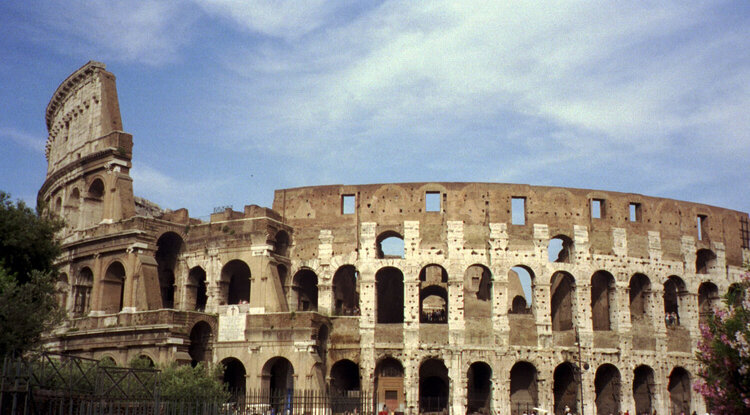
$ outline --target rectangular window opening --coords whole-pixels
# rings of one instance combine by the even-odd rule
[[[341,205],[341,209],[342,214],[351,214],[355,213],[355,195],[351,194],[342,195]]]
[[[641,217],[642,213],[641,212],[641,204],[639,203],[630,203],[629,206],[629,220],[632,222],[639,222],[642,220]]]
[[[513,225],[525,225],[526,220],[525,215],[525,204],[526,198],[522,197],[512,197],[511,202],[511,221]]]
[[[440,192],[426,192],[425,197],[425,212],[441,212],[441,196]]]
[[[600,219],[603,217],[604,213],[604,200],[600,199],[592,199],[591,204],[591,215],[593,219]]]
[[[707,216],[705,215],[698,215],[697,218],[697,228],[698,240],[702,240],[706,233],[706,226]]]
[[[743,216],[740,221],[741,228],[740,229],[740,233],[742,241],[742,248],[746,249],[750,248],[750,225],[747,216]]]

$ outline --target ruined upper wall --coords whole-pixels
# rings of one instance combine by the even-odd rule
[[[593,253],[612,254],[612,228],[622,228],[627,232],[629,256],[648,257],[648,232],[659,232],[665,259],[679,260],[682,256],[681,247],[683,236],[693,237],[697,248],[713,249],[712,243],[724,243],[728,265],[743,265],[742,249],[747,247],[747,213],[701,204],[645,196],[638,194],[579,189],[495,183],[400,183],[393,184],[315,186],[276,190],[273,206],[295,230],[297,242],[301,242],[298,230],[309,230],[311,238],[318,229],[332,229],[338,241],[349,239],[352,244],[356,243],[358,223],[373,222],[378,223],[378,234],[389,229],[401,233],[404,221],[420,221],[420,237],[434,244],[445,243],[445,225],[447,221],[463,221],[466,232],[466,242],[478,248],[485,247],[489,236],[489,223],[507,223],[511,246],[533,245],[533,224],[547,224],[550,237],[560,234],[573,238],[574,225],[587,226]],[[511,198],[523,198],[525,202],[525,225],[512,225]],[[436,193],[440,203],[438,212],[426,212],[426,193]],[[354,196],[354,211],[350,215],[342,212],[343,197]],[[591,205],[594,200],[601,202],[601,218],[593,218]],[[698,216],[703,217],[700,239],[698,227]],[[635,220],[631,220],[631,203],[637,214]]]
[[[49,135],[46,146],[46,154],[48,162],[48,176],[57,169],[98,150],[97,145],[98,139],[114,131],[122,131],[122,125],[114,75],[106,71],[103,63],[90,61],[63,81],[52,96],[46,111],[46,123]]]

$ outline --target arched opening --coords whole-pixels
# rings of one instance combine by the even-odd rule
[[[165,232],[157,241],[157,250],[155,254],[155,259],[157,263],[158,275],[161,292],[162,304],[162,308],[174,308],[175,280],[175,276],[178,265],[178,259],[184,249],[184,244],[182,238],[177,234],[173,232]]]
[[[512,300],[511,308],[509,311],[510,314],[525,314],[529,312],[529,308],[526,302],[525,296],[517,295]]]
[[[240,402],[245,398],[246,382],[246,371],[244,366],[241,361],[235,358],[226,358],[221,362],[224,367],[224,371],[222,380],[226,385],[232,397],[231,400],[235,402]]]
[[[719,303],[720,298],[718,292],[718,288],[713,282],[704,282],[699,287],[698,293],[699,311],[699,320],[700,324],[705,324],[709,316],[713,314],[713,310]]]
[[[62,211],[62,198],[58,196],[55,201],[54,210],[57,215],[61,215]]]
[[[423,267],[419,274],[420,286],[420,322],[431,324],[443,324],[447,323],[448,313],[448,293],[447,289],[448,275],[446,270],[440,265],[431,264]]]
[[[514,314],[522,314],[531,313],[531,307],[533,303],[533,273],[530,268],[518,265],[511,268],[508,274],[508,296],[512,301],[509,313]]]
[[[570,237],[563,235],[557,235],[549,240],[548,249],[548,256],[549,262],[571,263],[572,261],[574,251],[573,247],[574,247],[573,241]]]
[[[440,286],[432,285],[420,290],[420,322],[428,324],[447,324],[448,316],[447,303],[448,305],[448,295],[446,289]]]
[[[534,365],[528,362],[523,361],[515,363],[510,372],[510,391],[511,415],[531,414],[534,408],[538,407],[538,372]]]
[[[117,367],[117,364],[114,358],[110,356],[105,356],[101,358],[100,358],[97,364],[101,367]]]
[[[322,324],[319,329],[315,336],[316,345],[316,349],[317,353],[321,360],[324,368],[326,366],[327,354],[327,347],[329,335],[329,329],[327,325]]]
[[[598,331],[606,331],[611,330],[614,317],[614,311],[612,305],[616,304],[615,293],[615,282],[614,278],[609,272],[603,271],[598,271],[593,274],[591,281],[591,300],[592,320],[593,330]]]
[[[101,222],[103,218],[103,200],[105,191],[105,187],[103,181],[97,177],[90,185],[87,192],[85,200],[85,208],[82,214],[82,218],[84,218],[87,227],[95,225]]]
[[[231,260],[222,269],[221,274],[220,289],[221,295],[220,300],[220,304],[248,304],[250,297],[250,270],[247,264],[241,260]]]
[[[745,291],[740,283],[733,283],[728,287],[727,292],[727,297],[729,304],[736,307],[737,306],[744,301],[745,297]]]
[[[469,368],[467,374],[467,414],[489,414],[491,406],[492,376],[492,369],[486,362],[474,362]]]
[[[715,253],[708,249],[699,249],[696,254],[696,274],[706,274],[710,273],[715,266],[717,257]]]
[[[668,388],[670,400],[670,411],[674,414],[684,413],[686,414],[690,413],[691,388],[690,377],[689,373],[683,367],[675,367],[672,371],[669,377]]]
[[[476,264],[467,268],[464,277],[464,318],[468,320],[483,320],[492,316],[492,275],[489,269],[485,265]]]
[[[155,368],[155,364],[152,358],[144,354],[142,354],[135,359],[135,361],[131,361],[130,365],[132,368],[141,369]]]
[[[551,309],[552,331],[563,331],[573,329],[573,319],[575,307],[575,281],[572,275],[563,271],[559,271],[552,275],[550,288],[551,292],[551,301],[550,303]]]
[[[78,227],[78,220],[80,212],[80,192],[77,187],[72,189],[72,190],[65,205],[66,209],[66,220],[68,228],[74,229]]]
[[[554,384],[553,388],[554,398],[554,414],[563,414],[570,412],[578,413],[579,397],[579,387],[578,378],[576,375],[577,368],[572,364],[568,362],[558,365],[555,369],[553,377]],[[566,408],[569,410],[566,413]]]
[[[670,276],[664,285],[664,303],[665,323],[668,328],[674,328],[680,326],[680,311],[682,307],[683,297],[687,295],[686,287],[682,279],[676,276]]]
[[[630,309],[631,324],[650,325],[651,320],[649,311],[651,307],[651,286],[649,278],[645,274],[637,273],[631,277],[629,285]]]
[[[81,317],[87,315],[90,310],[90,300],[94,277],[91,269],[87,267],[83,267],[78,273],[75,280],[73,289],[74,303],[73,313],[74,317]]]
[[[633,396],[635,403],[636,413],[641,414],[645,413],[652,414],[654,395],[656,388],[654,378],[654,372],[649,366],[641,365],[634,370],[633,391]]]
[[[331,389],[334,394],[341,396],[349,396],[354,395],[350,392],[360,391],[360,381],[359,366],[350,360],[346,359],[342,359],[334,364],[331,369]]]
[[[102,300],[101,304],[102,311],[106,314],[112,314],[121,311],[123,306],[124,288],[124,284],[126,275],[124,266],[119,262],[113,262],[106,270],[105,277],[102,281]]]
[[[346,265],[339,268],[334,275],[333,280],[334,308],[335,315],[352,316],[356,316],[360,314],[359,303],[359,274],[355,267],[351,265]]]
[[[279,256],[286,257],[288,256],[288,251],[290,240],[288,233],[283,230],[281,230],[276,233],[274,240],[274,253]]]
[[[404,291],[403,274],[399,269],[392,267],[386,267],[379,270],[375,275],[377,296],[377,323],[384,324],[399,323],[403,323],[404,319]]]
[[[431,412],[441,412],[447,410],[449,401],[449,392],[450,380],[448,376],[448,371],[443,361],[438,359],[428,359],[420,365],[419,374],[419,409],[420,413]]]
[[[620,413],[620,372],[616,367],[610,364],[603,364],[597,370],[595,376],[595,394],[596,392],[595,402],[598,414]]]
[[[200,321],[194,325],[190,333],[190,342],[188,352],[192,360],[190,364],[194,367],[200,362],[206,362],[210,361],[210,350],[209,348],[211,343],[212,333],[210,325],[204,321]]]
[[[404,370],[402,364],[397,360],[390,357],[386,357],[377,364],[375,370],[376,407],[379,412],[382,409],[393,412],[404,410],[405,399],[403,382]]]
[[[293,279],[294,285],[294,290],[297,295],[297,311],[317,311],[318,303],[318,277],[311,269],[302,269],[296,273]]]
[[[56,301],[61,311],[67,311],[67,300],[70,293],[70,286],[68,278],[68,275],[64,273],[60,273],[55,284],[55,291]]]
[[[287,402],[291,402],[293,398],[294,382],[294,370],[292,364],[285,357],[275,357],[268,360],[263,367],[262,371],[264,392],[270,398],[268,403],[275,414],[281,414],[285,408]]]
[[[380,234],[376,240],[377,254],[377,258],[404,258],[404,243],[403,236],[394,231],[387,231]]]
[[[287,294],[288,290],[288,280],[287,282],[288,275],[288,271],[287,267],[283,264],[277,264],[277,271],[284,299],[286,299]],[[286,303],[286,300],[283,302]]]
[[[196,266],[189,271],[186,293],[186,305],[185,309],[189,310],[204,311],[206,306],[208,297],[207,297],[206,274],[202,267]]]

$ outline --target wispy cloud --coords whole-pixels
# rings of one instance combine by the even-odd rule
[[[101,0],[82,1],[78,0],[62,3],[33,0],[18,8],[18,12],[26,15],[25,23],[20,29],[29,34],[31,39],[55,48],[59,53],[89,56],[95,55],[99,60],[126,62],[137,62],[150,65],[159,65],[176,60],[179,56],[179,49],[191,39],[189,28],[198,16],[186,3],[174,2],[156,2],[140,0],[121,2]]]
[[[40,154],[44,154],[45,144],[46,140],[28,133],[16,130],[12,128],[0,127],[0,138],[5,141],[6,140],[11,141],[17,145],[31,152]]]

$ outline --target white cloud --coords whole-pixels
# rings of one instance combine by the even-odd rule
[[[179,55],[179,49],[191,39],[189,28],[196,18],[195,14],[185,3],[175,2],[156,2],[140,0],[124,2],[101,0],[82,1],[78,0],[64,3],[37,1],[26,5],[23,12],[29,15],[28,30],[38,42],[43,42],[53,46],[61,53],[70,54],[80,54],[104,61],[133,61],[150,65],[159,65],[176,60]]]
[[[41,154],[44,154],[46,140],[44,138],[40,138],[31,134],[27,133],[11,128],[0,127],[0,136],[4,140],[9,140],[24,148],[29,151]]]

